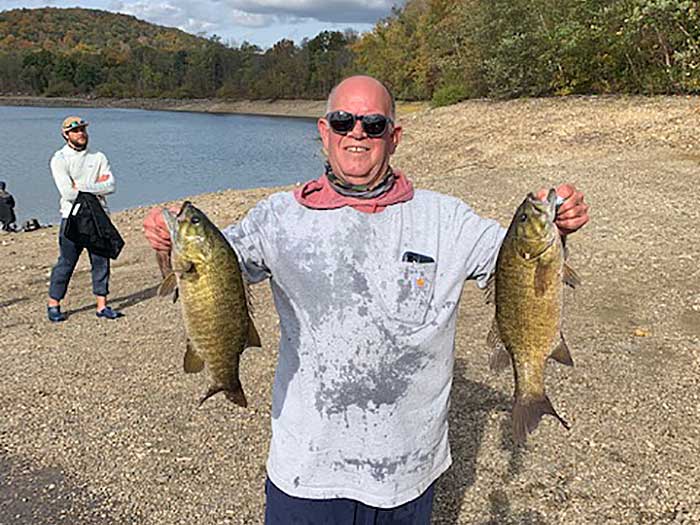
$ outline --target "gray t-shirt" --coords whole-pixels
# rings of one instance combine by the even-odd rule
[[[457,306],[465,279],[485,280],[493,268],[505,231],[497,222],[479,217],[463,201],[433,192],[418,190],[411,201],[394,205],[377,214],[363,213],[348,207],[330,210],[313,210],[298,204],[291,193],[277,193],[257,204],[240,223],[223,230],[241,259],[248,280],[255,283],[269,277],[282,331],[272,397],[272,440],[266,469],[272,482],[289,495],[313,499],[351,498],[375,507],[392,508],[418,497],[451,463],[447,432]],[[420,262],[403,262],[405,252],[413,252]]]

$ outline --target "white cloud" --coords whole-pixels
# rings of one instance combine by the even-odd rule
[[[360,31],[369,30],[377,20],[389,14],[393,4],[403,4],[405,0],[152,0],[0,0],[0,10],[21,7],[40,7],[44,6],[97,8],[132,15],[152,23],[170,27],[176,27],[193,34],[216,34],[223,37],[225,42],[248,40],[263,46],[269,46],[283,38],[299,40],[305,37],[312,37],[324,30],[342,30],[352,28]]]
[[[278,23],[293,23],[298,20],[352,24],[361,23],[370,24],[389,13],[394,1],[390,0],[199,0],[164,0],[153,2],[142,0],[132,1],[120,0],[111,2],[110,9],[135,16],[159,24],[178,27],[191,32],[195,27],[206,28],[206,31],[215,32],[231,25],[247,27],[263,27]]]
[[[230,16],[231,21],[236,25],[253,28],[264,27],[271,25],[276,21],[274,16],[251,13],[234,9],[231,13]]]
[[[378,19],[388,14],[395,3],[393,0],[211,0],[212,3],[219,3],[237,9],[251,13],[264,14],[271,14],[281,16],[315,19],[319,21],[339,23],[374,23]]]

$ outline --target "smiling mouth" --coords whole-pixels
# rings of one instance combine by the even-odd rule
[[[358,146],[350,146],[345,148],[346,151],[353,153],[363,153],[369,151],[369,148]]]

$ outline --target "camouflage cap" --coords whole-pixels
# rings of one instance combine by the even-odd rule
[[[69,116],[63,120],[61,127],[62,131],[67,131],[79,128],[87,127],[89,124],[88,122],[80,117],[76,116]]]

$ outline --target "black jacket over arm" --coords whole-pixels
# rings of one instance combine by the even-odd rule
[[[116,259],[124,246],[124,241],[97,198],[93,193],[79,192],[71,210],[65,230],[66,237],[75,243],[86,248],[93,253],[105,257]]]

